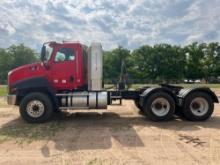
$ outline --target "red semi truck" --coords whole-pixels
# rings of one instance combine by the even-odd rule
[[[214,103],[218,103],[218,99],[215,94],[210,89],[205,87],[189,88],[183,88],[179,86],[175,86],[163,84],[157,87],[146,87],[136,90],[130,90],[122,88],[117,88],[114,90],[107,90],[103,89],[102,74],[103,70],[102,57],[102,47],[100,43],[92,43],[90,47],[88,47],[80,43],[68,42],[59,43],[55,42],[48,42],[43,44],[41,54],[41,62],[26,65],[16,68],[8,73],[8,87],[9,91],[8,96],[8,104],[19,106],[19,109],[21,117],[28,122],[36,123],[45,122],[57,111],[75,109],[106,109],[108,105],[111,105],[113,100],[131,99],[135,101],[135,105],[150,119],[154,121],[162,121],[172,119],[175,113],[178,111],[184,115],[187,120],[200,121],[208,119],[212,115],[214,108]]]

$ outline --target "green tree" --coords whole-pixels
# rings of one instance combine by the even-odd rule
[[[0,83],[2,84],[6,82],[7,74],[11,69],[12,67],[11,68],[12,64],[12,58],[5,49],[0,49]]]
[[[0,49],[0,83],[6,83],[7,77],[8,72],[13,69],[19,66],[26,64],[35,62],[39,59],[33,49],[27,47],[22,44],[18,45],[13,45],[6,49]]]
[[[220,47],[218,43],[211,43],[207,44],[204,44],[203,51],[204,52],[203,65],[204,79],[205,77],[206,82],[209,82],[210,78],[215,77],[215,78],[219,76],[220,74],[219,70],[220,68]]]
[[[144,80],[153,79],[154,77],[154,66],[152,65],[152,61],[153,49],[151,46],[147,45],[143,46],[140,46],[142,47],[136,49],[132,52],[130,58],[129,56],[129,60],[130,66],[129,64],[128,70],[131,75],[132,78],[136,80],[136,82],[140,82],[138,83],[144,82]]]
[[[158,79],[162,82],[170,83],[173,82],[177,82],[177,80],[179,80],[183,79],[184,73],[184,66],[186,62],[186,60],[183,49],[181,47],[177,46],[172,46],[168,44],[160,44],[154,46],[154,52],[152,60],[152,64],[154,67],[154,78]]]
[[[123,60],[125,63],[129,60],[127,60],[130,54],[130,52],[129,50],[124,48],[120,46],[119,47],[111,51],[108,51],[104,52],[103,68],[104,78],[106,80],[110,80],[108,81],[114,80],[118,80],[120,76],[121,71],[121,67]]]
[[[132,77],[135,77],[135,79],[139,79],[141,83],[145,80],[146,80],[154,82],[156,81],[161,82],[165,82],[167,83],[183,79],[184,75],[184,66],[186,62],[186,60],[184,52],[182,48],[178,46],[173,46],[166,44],[159,44],[152,47],[147,45],[141,47],[133,51],[130,57],[131,64],[129,69],[132,74]]]
[[[215,60],[214,64],[215,64],[214,70],[214,74],[216,78],[217,76],[219,79],[220,75],[220,46],[218,42],[218,45],[216,49],[215,55],[213,56],[215,56]]]
[[[12,68],[15,68],[22,65],[35,62],[39,59],[38,58],[36,55],[35,51],[32,49],[23,45],[24,44],[19,44],[21,45],[14,45],[10,46],[7,50],[8,54],[12,57]]]
[[[199,44],[195,42],[196,43],[193,43],[184,47],[184,49],[187,61],[185,68],[185,76],[187,80],[193,80],[200,79],[204,78],[204,59],[203,59],[205,55],[204,52],[205,47],[206,49],[206,44]]]

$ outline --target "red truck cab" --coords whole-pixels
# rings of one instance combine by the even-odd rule
[[[87,86],[87,66],[86,61],[87,55],[86,50],[86,46],[79,43],[62,43],[50,42],[43,45],[42,51],[45,51],[41,58],[41,62],[25,65],[17,68],[9,72],[8,77],[8,81],[9,89],[12,90],[13,85],[20,82],[33,79],[39,78],[43,78],[47,80],[52,88],[56,92],[64,90],[76,90],[84,88]]]

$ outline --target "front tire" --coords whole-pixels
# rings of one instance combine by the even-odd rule
[[[143,108],[143,110],[146,115],[150,120],[155,121],[164,121],[172,119],[175,111],[175,102],[173,98],[168,94],[164,92],[157,92],[155,93],[154,93],[148,97]]]
[[[20,104],[20,108],[19,109],[21,117],[26,121],[30,123],[42,123],[48,121],[51,116],[52,116],[53,112],[53,106],[51,101],[49,97],[45,94],[37,92],[35,92],[30,94],[29,94],[23,98]]]
[[[190,94],[185,100],[185,101],[183,109],[183,113],[186,119],[192,121],[201,121],[206,120],[211,117],[212,114],[214,109],[214,104],[211,97],[207,94],[203,92],[197,92]]]

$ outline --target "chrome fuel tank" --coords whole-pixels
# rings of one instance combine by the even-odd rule
[[[56,94],[56,95],[60,101],[61,105],[60,109],[77,108],[75,109],[80,108],[99,109],[106,109],[107,107],[107,92],[105,91],[92,91],[90,92],[78,92],[62,94]]]

